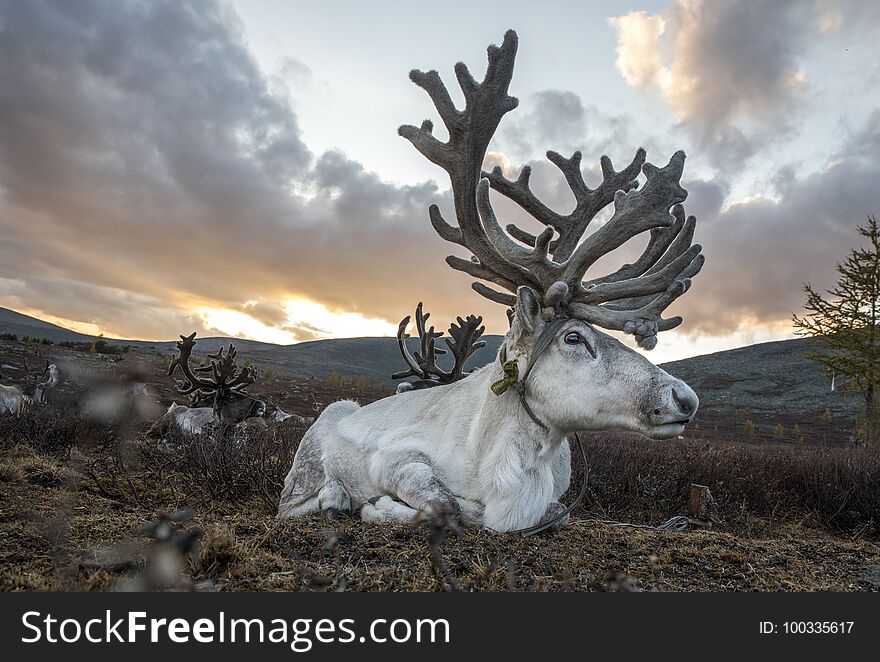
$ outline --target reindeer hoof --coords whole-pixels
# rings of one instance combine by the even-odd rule
[[[453,500],[448,502],[435,502],[428,505],[424,512],[427,520],[433,528],[444,529],[448,529],[456,533],[460,533],[460,527],[461,511],[458,502]]]
[[[566,510],[565,506],[558,502],[551,502],[538,524],[540,525],[550,521],[558,516]],[[569,521],[570,517],[567,513],[565,516],[558,519],[552,526],[547,529],[549,531],[560,531]]]

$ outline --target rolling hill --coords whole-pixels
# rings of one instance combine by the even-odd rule
[[[805,338],[759,344],[682,360],[661,365],[665,370],[689,383],[701,397],[702,407],[717,416],[747,412],[749,416],[771,420],[781,412],[798,413],[806,412],[814,417],[825,410],[849,416],[859,410],[858,398],[830,390],[830,380],[806,355],[811,350],[813,341]],[[333,372],[352,378],[365,377],[371,382],[391,384],[390,375],[404,367],[394,338],[355,338],[312,341],[285,346],[246,340],[215,337],[198,339],[198,351],[212,351],[233,339],[242,356],[261,369],[271,368],[286,377],[324,380]],[[57,343],[63,341],[86,342],[94,338],[0,307],[0,332],[49,338]],[[502,336],[485,336],[487,346],[477,351],[468,363],[468,367],[477,367],[494,360]],[[174,342],[153,342],[107,339],[111,343],[131,345],[145,351],[161,353],[172,352]],[[415,351],[417,342],[410,339],[409,344]]]

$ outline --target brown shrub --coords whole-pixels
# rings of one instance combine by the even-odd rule
[[[200,497],[204,501],[225,501],[241,503],[257,497],[270,514],[275,514],[286,474],[306,428],[285,424],[250,432],[245,439],[238,438],[233,431],[222,432],[216,431],[195,435],[177,435],[172,440],[172,447],[164,453],[163,470],[172,480],[176,479],[177,486],[183,493]]]
[[[729,445],[719,446],[675,440],[658,442],[633,435],[585,434],[583,438],[589,467],[590,500],[582,509],[613,518],[638,518],[656,523],[684,510],[691,482],[710,486],[725,524],[736,527],[755,517],[771,520],[800,519],[810,516],[820,525],[835,531],[852,531],[872,526],[880,532],[880,456],[864,448],[843,448],[778,445]],[[574,452],[573,490],[578,489],[583,471],[581,463]]]
[[[27,482],[45,487],[59,487],[74,479],[74,474],[71,470],[59,464],[53,460],[37,456],[18,458],[16,465],[21,475]]]
[[[20,417],[8,416],[0,417],[0,448],[7,450],[19,444],[25,445],[40,454],[60,459],[68,458],[72,448],[89,437],[91,433],[90,427],[71,409],[49,406],[43,407],[33,406],[26,409]]]
[[[17,483],[22,481],[24,477],[20,467],[8,461],[0,463],[0,482],[9,483]]]

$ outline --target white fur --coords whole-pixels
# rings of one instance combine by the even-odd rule
[[[61,383],[61,379],[59,370],[56,364],[51,364],[47,366],[48,377],[46,381],[38,383],[35,387],[34,396],[34,401],[39,405],[47,404],[47,394]]]
[[[549,429],[541,429],[523,410],[514,388],[496,397],[489,385],[504,377],[499,360],[450,385],[401,393],[363,407],[343,400],[328,407],[306,434],[287,477],[278,516],[300,516],[326,507],[360,509],[364,520],[412,520],[410,509],[431,516],[448,508],[451,493],[465,523],[478,524],[501,532],[531,526],[541,521],[568,488],[570,477],[570,451],[565,437],[571,432],[593,430],[635,430],[659,439],[677,436],[683,429],[680,399],[686,397],[696,411],[696,395],[685,385],[622,344],[578,319],[566,323],[532,370],[527,387],[528,403]],[[540,316],[519,323],[526,313],[521,311],[505,341],[508,359],[516,357],[522,375],[534,343],[544,324]],[[585,345],[572,346],[564,341],[569,332],[580,333],[598,354],[594,359]],[[375,497],[395,497],[389,500],[368,501]]]
[[[172,402],[163,418],[168,421],[169,427],[186,434],[198,434],[203,432],[211,425],[215,424],[217,420],[212,407],[189,407]]]
[[[16,416],[20,415],[25,407],[31,402],[31,398],[23,394],[20,388],[15,386],[0,385],[0,415],[10,414]]]
[[[280,407],[276,407],[272,413],[269,418],[272,422],[278,423],[282,422],[294,416],[294,414],[287,413],[280,409]]]

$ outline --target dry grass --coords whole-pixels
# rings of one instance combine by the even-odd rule
[[[808,522],[834,532],[854,533],[860,531],[880,535],[880,454],[873,448],[857,447],[713,445],[679,441],[654,442],[635,435],[583,435],[590,469],[591,497],[585,508],[612,518],[628,517],[646,521],[659,521],[680,510],[686,501],[691,482],[709,486],[728,529],[747,532],[756,522],[765,521],[773,525],[785,522]],[[582,469],[576,461],[574,483],[578,485]]]
[[[146,573],[162,548],[139,527],[162,511],[171,513],[190,506],[197,512],[192,521],[175,525],[187,541],[201,541],[197,553],[181,557],[186,581],[179,587],[227,590],[743,590],[876,590],[880,556],[875,529],[880,464],[870,453],[856,449],[719,447],[677,442],[660,443],[603,435],[587,439],[591,477],[589,502],[561,532],[532,538],[475,531],[449,537],[439,548],[444,572],[432,558],[433,531],[427,526],[367,526],[353,516],[330,522],[319,516],[293,521],[274,518],[278,494],[302,430],[261,434],[244,444],[193,437],[170,449],[137,439],[97,445],[87,432],[71,437],[67,453],[44,452],[24,434],[4,442],[5,456],[0,466],[0,590],[108,590],[128,585]],[[663,533],[595,524],[589,518],[597,516],[654,524],[684,510],[691,481],[709,485],[718,500],[724,522],[719,530],[684,533]]]
[[[0,452],[5,451],[19,444],[26,445],[42,455],[60,458],[68,457],[73,447],[94,437],[94,431],[70,409],[51,407],[29,407],[20,417],[4,416],[0,417]]]

